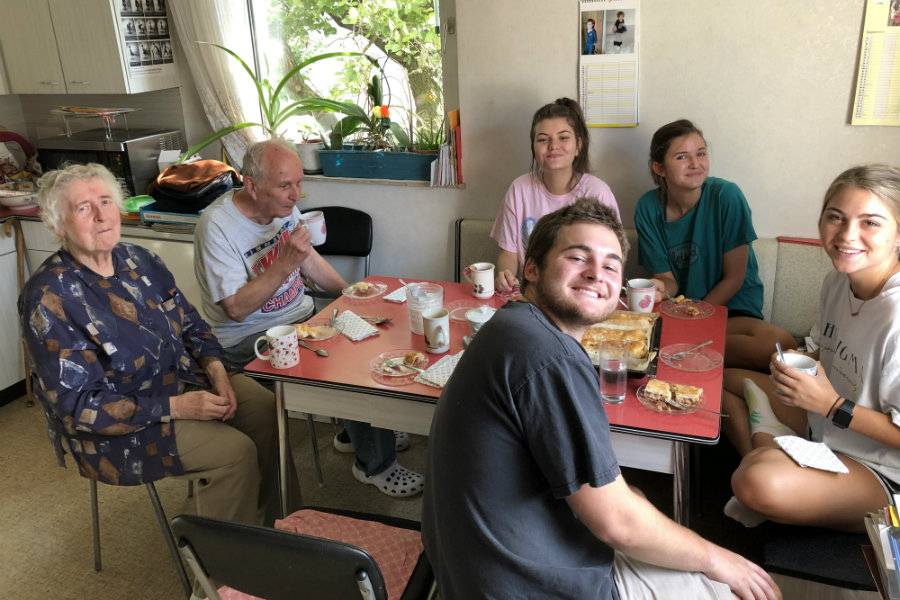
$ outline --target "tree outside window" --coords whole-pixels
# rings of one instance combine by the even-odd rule
[[[295,65],[312,56],[326,52],[347,51],[361,52],[375,59],[384,75],[382,82],[385,103],[390,104],[390,118],[407,131],[438,126],[443,120],[444,111],[442,85],[441,38],[438,30],[439,16],[437,0],[252,0],[252,5],[260,68],[264,76],[276,80]],[[367,61],[359,59],[315,63],[289,82],[288,95],[293,99],[317,96],[365,105],[367,85],[380,70]],[[293,117],[283,132],[287,138],[316,137],[329,131],[341,117],[332,113]]]

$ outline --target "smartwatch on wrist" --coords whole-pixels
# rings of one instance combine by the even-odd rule
[[[835,426],[842,429],[847,429],[852,421],[854,409],[856,405],[854,402],[848,399],[843,399],[832,416],[832,421]]]

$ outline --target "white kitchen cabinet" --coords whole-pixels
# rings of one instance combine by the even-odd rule
[[[0,287],[0,330],[4,333],[5,341],[0,346],[0,391],[24,379],[24,370],[21,352],[19,321],[17,311],[17,304],[18,288],[15,284],[16,280],[16,253],[13,235],[8,237],[0,233],[0,280],[8,283]]]
[[[174,87],[178,85],[177,70],[174,63],[156,64],[133,68],[129,67],[123,28],[132,19],[120,16],[121,4],[118,0],[0,0],[0,40],[11,92],[19,94],[130,94]]]
[[[47,0],[1,0],[0,5],[0,39],[10,88],[13,93],[32,94],[66,93],[65,83],[57,49]]]

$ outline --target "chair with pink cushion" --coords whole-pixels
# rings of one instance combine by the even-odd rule
[[[300,594],[309,598],[343,600],[352,598],[406,600],[430,598],[434,591],[434,576],[424,553],[417,523],[383,516],[330,512],[314,509],[304,509],[276,522],[276,529],[220,521],[187,515],[175,516],[172,526],[179,550],[210,600],[252,600],[257,597],[272,600],[295,598]]]

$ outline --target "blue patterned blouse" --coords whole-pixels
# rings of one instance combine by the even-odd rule
[[[183,472],[169,415],[169,397],[181,393],[186,385],[209,387],[201,366],[221,355],[221,347],[209,327],[177,287],[171,273],[157,256],[142,247],[121,242],[112,251],[115,274],[106,278],[79,264],[67,250],[60,250],[45,261],[24,286],[18,305],[24,338],[33,363],[34,392],[43,407],[49,425],[48,432],[60,463],[64,466],[64,440],[83,476],[118,485],[136,485]]]

